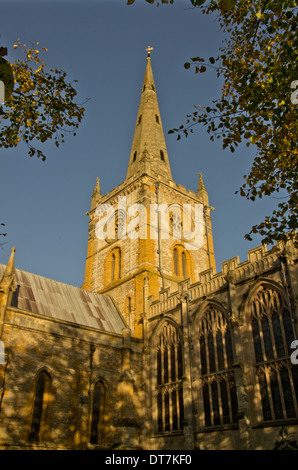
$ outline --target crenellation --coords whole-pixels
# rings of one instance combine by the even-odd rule
[[[252,249],[247,252],[248,261],[249,261],[252,263],[260,259],[268,253],[266,245],[261,245],[257,247]]]
[[[233,270],[237,268],[240,264],[240,260],[238,256],[236,256],[234,257],[221,263],[222,268],[222,272],[226,274],[231,270]]]
[[[188,188],[187,192],[191,197],[197,199],[197,196],[195,192],[189,189]]]
[[[151,297],[150,310],[150,316],[153,316],[165,310],[169,310],[177,305],[179,296],[184,292],[189,292],[190,298],[193,301],[207,295],[213,294],[227,288],[227,279],[226,277],[229,272],[233,273],[233,282],[236,284],[244,281],[246,282],[257,275],[268,271],[276,267],[276,262],[278,258],[278,251],[268,252],[266,247],[260,246],[248,251],[248,259],[240,263],[238,255],[222,263],[222,272],[214,273],[213,269],[209,269],[204,271],[199,274],[199,280],[192,284],[189,279],[179,282],[177,286],[177,291],[169,294],[168,290],[159,293],[159,299],[153,302]]]

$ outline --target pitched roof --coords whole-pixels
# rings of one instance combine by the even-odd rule
[[[107,296],[87,291],[83,289],[53,280],[21,270],[15,268],[15,282],[16,290],[13,295],[12,302],[12,306],[40,315],[102,330],[108,332],[121,334],[122,330],[126,326],[111,298]],[[5,265],[0,264],[0,280],[5,272]]]

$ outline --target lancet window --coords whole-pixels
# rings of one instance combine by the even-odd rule
[[[113,281],[119,279],[121,276],[121,252],[120,248],[114,248],[111,254],[111,281]]]
[[[176,245],[173,250],[173,271],[175,276],[178,276],[183,278],[184,279],[188,279],[186,278],[191,277],[191,262],[189,253],[186,251],[182,245]]]
[[[43,431],[44,431],[47,419],[47,413],[48,409],[49,397],[50,377],[46,371],[42,371],[37,378],[35,389],[33,411],[32,416],[29,436],[29,440],[34,441],[39,441],[43,440],[44,435]]]
[[[90,443],[95,444],[99,444],[102,439],[102,430],[104,409],[105,399],[105,388],[102,382],[99,380],[95,385],[92,396],[92,409],[91,422],[90,439]]]
[[[183,370],[182,347],[180,336],[176,327],[168,321],[164,326],[157,339],[156,355],[157,375],[157,427],[159,432],[169,432],[182,430],[183,426],[183,397],[182,380]]]
[[[200,371],[202,388],[204,411],[204,422],[205,426],[212,426],[232,424],[237,422],[237,411],[238,407],[237,402],[236,387],[233,366],[233,353],[231,329],[226,317],[221,310],[216,307],[209,306],[201,318],[199,325],[199,341]]]
[[[290,348],[291,344],[294,339],[294,330],[289,307],[284,297],[275,289],[268,286],[262,285],[257,291],[250,302],[249,311],[255,356],[255,364],[261,397],[263,416],[264,421],[294,418],[298,417],[298,368],[291,363],[290,356],[292,352]]]

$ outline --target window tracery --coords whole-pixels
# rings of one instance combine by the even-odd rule
[[[199,324],[199,342],[200,372],[201,378],[204,409],[204,422],[205,426],[214,426],[219,425],[232,424],[237,422],[237,409],[238,411],[235,379],[233,367],[233,353],[231,329],[225,315],[217,308],[213,306],[209,306],[202,317]]]
[[[291,352],[290,347],[291,343],[294,339],[294,331],[289,308],[283,296],[275,289],[268,286],[262,285],[257,291],[250,302],[249,311],[255,356],[255,364],[262,405],[263,417],[264,421],[294,418],[298,416],[298,368],[291,364],[290,357]]]
[[[156,384],[157,400],[157,428],[159,432],[167,432],[183,430],[183,400],[182,377],[183,373],[182,356],[182,345],[179,333],[176,327],[168,321],[158,336],[156,343],[156,354],[157,376]]]

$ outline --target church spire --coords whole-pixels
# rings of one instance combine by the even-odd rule
[[[142,173],[146,173],[156,177],[160,176],[168,180],[172,179],[171,171],[167,151],[162,125],[151,64],[151,60],[150,51],[154,48],[148,47],[147,61],[142,91],[137,118],[131,150],[127,174],[127,178]]]

